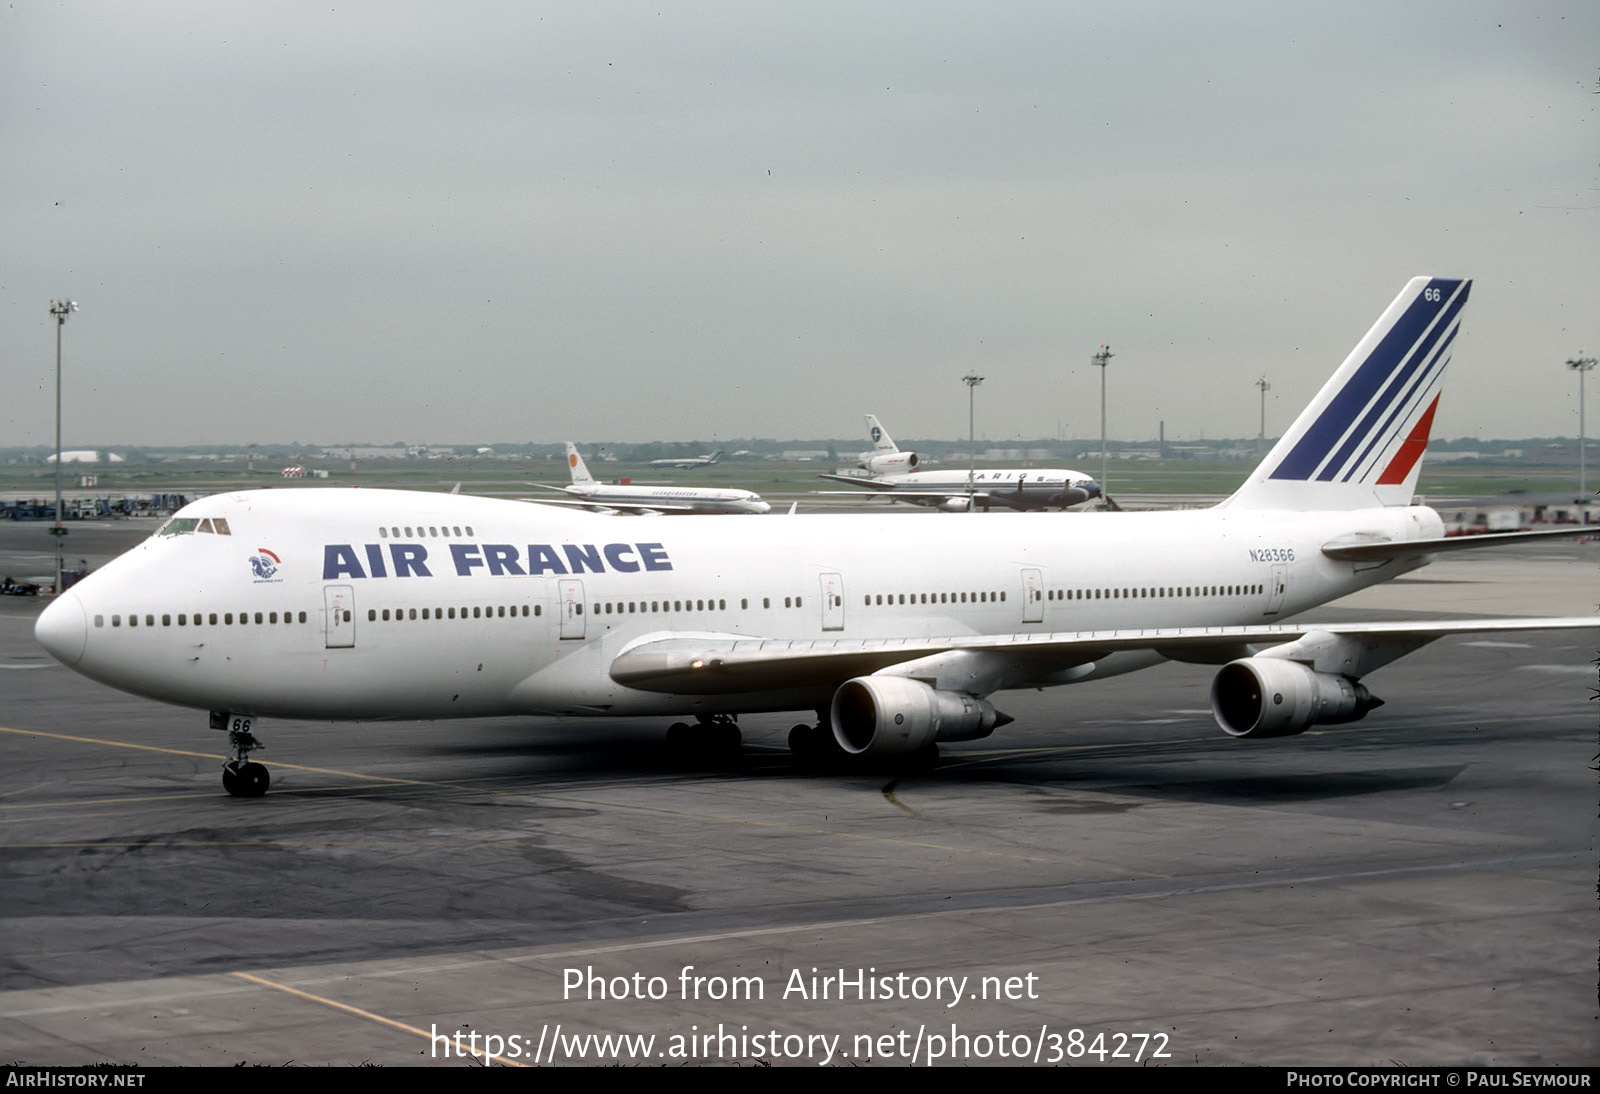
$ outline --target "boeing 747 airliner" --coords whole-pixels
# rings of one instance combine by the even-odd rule
[[[1446,540],[1436,512],[1410,503],[1470,282],[1426,277],[1410,282],[1240,489],[1212,510],[1087,515],[1005,515],[927,523],[894,515],[822,514],[769,519],[627,522],[586,512],[455,495],[369,490],[249,491],[211,496],[182,509],[150,539],[59,596],[37,621],[36,638],[59,661],[111,687],[201,710],[231,738],[223,784],[242,797],[266,792],[267,768],[251,759],[260,717],[359,720],[521,715],[681,715],[676,735],[735,744],[739,713],[786,710],[817,712],[790,736],[796,752],[868,757],[929,753],[938,742],[982,738],[1009,720],[990,700],[1006,690],[1071,684],[1176,660],[1219,664],[1210,702],[1221,729],[1238,738],[1280,737],[1362,717],[1378,704],[1360,678],[1441,635],[1462,632],[1595,627],[1595,618],[1294,625],[1294,614],[1419,568],[1443,550],[1529,538],[1530,533]]]

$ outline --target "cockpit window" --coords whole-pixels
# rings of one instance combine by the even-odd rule
[[[174,517],[159,528],[156,534],[160,536],[168,536],[197,533],[227,535],[231,534],[228,523],[225,518],[180,518]]]

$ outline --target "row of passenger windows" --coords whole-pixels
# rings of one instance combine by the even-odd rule
[[[399,526],[379,527],[378,532],[379,538],[401,538],[403,529],[405,539],[429,537],[463,537],[463,528],[466,537],[474,537],[473,526],[419,526]]]
[[[186,626],[250,624],[252,620],[256,624],[282,624],[305,623],[309,620],[306,612],[247,612],[233,613],[178,613],[175,617],[167,612],[159,617],[161,626]],[[141,625],[141,616],[131,612],[126,617],[126,626],[136,627]],[[142,616],[144,627],[155,627],[158,619],[152,612]],[[122,627],[125,618],[120,614],[111,614],[110,627]],[[94,616],[94,627],[103,628],[106,624],[106,617],[100,613]],[[346,622],[350,615],[346,611]]]
[[[1049,600],[1132,599],[1246,595],[1263,594],[1263,584],[1101,589],[1051,589],[1045,593]],[[398,621],[428,619],[478,618],[507,618],[507,605],[368,610],[368,621]],[[668,612],[727,610],[726,599],[697,599],[693,600],[604,602],[594,604],[592,614],[654,614]],[[176,614],[176,626],[255,624],[264,625],[307,623],[307,612],[259,612]],[[1006,592],[993,592],[870,594],[864,596],[864,606],[949,603],[985,603],[1006,602]],[[530,605],[510,605],[510,617],[529,617]],[[783,608],[802,608],[803,597],[783,597]],[[145,627],[155,627],[157,617],[152,612],[142,616]],[[128,614],[125,625],[139,627],[141,615]],[[174,626],[173,614],[161,614],[160,626]],[[110,615],[110,627],[123,626],[123,615]],[[97,613],[93,625],[103,629],[107,617]],[[772,609],[775,598],[762,597],[762,609]],[[532,605],[531,616],[542,616],[542,605]],[[738,609],[749,610],[750,600],[742,597]],[[574,604],[574,614],[583,614],[584,604]],[[350,621],[350,611],[344,613],[345,622]]]
[[[879,594],[867,594],[864,599],[864,606],[906,604],[981,603],[1005,602],[1006,592],[950,592],[945,593]]]
[[[591,614],[646,614],[672,612],[727,610],[728,603],[726,599],[696,599],[694,600],[604,602],[594,603]],[[783,598],[783,608],[799,608],[803,606],[803,598],[798,596]],[[761,608],[768,609],[774,608],[775,598],[765,597],[761,601]],[[747,598],[740,598],[739,610],[749,610],[751,601]],[[575,604],[575,614],[583,614],[583,604]]]
[[[1192,586],[1101,589],[1051,589],[1049,599],[1058,600],[1180,598],[1219,596],[1255,595],[1264,593],[1266,587],[1260,584]]]
[[[495,618],[542,616],[542,605],[507,605],[390,609],[368,609],[368,621],[398,621],[422,619]],[[272,611],[249,613],[178,613],[175,618],[175,626],[186,626],[251,624],[277,624],[306,623],[308,618],[305,610],[297,613]],[[727,610],[726,599],[608,602],[594,603],[592,615]],[[803,597],[783,597],[783,608],[801,608]],[[125,623],[130,627],[141,626],[141,615],[128,614]],[[174,626],[174,615],[169,613],[159,616],[161,626]],[[154,613],[142,616],[144,626],[153,627],[158,623]],[[112,614],[110,627],[124,626],[124,615]],[[104,628],[107,616],[96,614],[93,625]],[[740,610],[748,610],[751,602],[747,598],[739,600]],[[762,608],[773,608],[773,598],[762,598]],[[575,614],[583,614],[584,604],[574,604]],[[346,609],[343,621],[349,622],[352,614]]]
[[[392,609],[368,609],[368,621],[405,621],[418,619],[427,620],[431,618],[438,620],[446,619],[526,617],[530,616],[530,606],[525,604],[509,606],[509,611],[506,605],[476,606],[468,607]],[[539,605],[532,605],[531,616],[541,616],[543,608]]]

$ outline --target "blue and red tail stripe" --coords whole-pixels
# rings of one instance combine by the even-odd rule
[[[1460,315],[1471,281],[1432,278],[1385,333],[1340,391],[1333,397],[1268,477],[1274,480],[1335,482],[1367,481],[1376,474],[1380,481],[1401,481],[1390,479],[1409,455],[1408,468],[1414,466],[1427,437],[1440,378],[1448,359],[1447,352],[1459,329]],[[1392,448],[1399,430],[1414,422],[1405,439],[1379,469],[1378,464]],[[1431,399],[1424,414],[1416,418],[1425,400]]]

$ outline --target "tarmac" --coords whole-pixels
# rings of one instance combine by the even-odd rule
[[[31,641],[42,597],[0,601],[0,1058],[23,1064],[623,1064],[1592,1065],[1600,1061],[1596,983],[1596,635],[1569,631],[1443,639],[1364,680],[1387,704],[1360,722],[1267,742],[1231,741],[1211,721],[1206,667],[1171,665],[1116,679],[996,698],[1017,721],[987,740],[947,746],[933,770],[840,775],[796,769],[783,746],[792,716],[745,717],[742,753],[721,767],[685,766],[664,748],[656,721],[524,719],[348,725],[268,720],[260,727],[274,789],[262,800],[230,799],[219,785],[224,742],[199,713],[121,695],[62,669]],[[1449,555],[1422,572],[1320,610],[1327,619],[1595,614],[1600,596],[1595,543],[1566,543]],[[74,524],[66,554],[97,565],[154,527],[153,520]],[[52,548],[41,524],[0,524],[0,570],[47,573]]]

